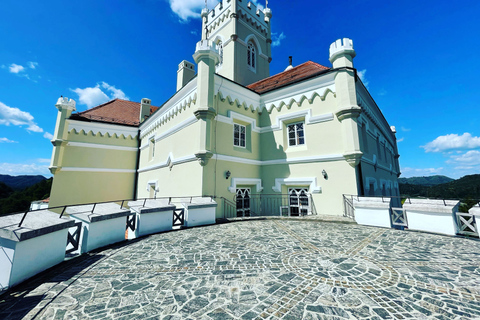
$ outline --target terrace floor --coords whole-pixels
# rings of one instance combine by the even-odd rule
[[[67,261],[16,287],[0,296],[0,319],[248,319],[480,319],[480,241],[469,239],[406,231],[361,226],[353,224],[320,221],[313,219],[266,219],[235,222],[158,234],[108,247]]]

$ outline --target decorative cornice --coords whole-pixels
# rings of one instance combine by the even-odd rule
[[[275,184],[272,188],[274,192],[278,192],[281,193],[282,191],[282,185],[290,186],[309,185],[309,192],[312,193],[321,193],[321,187],[317,185],[317,178],[315,177],[307,177],[305,178],[279,178],[275,179]]]
[[[168,101],[158,111],[148,118],[145,122],[140,125],[140,138],[143,138],[157,128],[172,119],[177,115],[182,112],[196,103],[197,95],[196,91],[197,89],[197,81],[191,81],[186,85],[179,91]]]
[[[337,113],[335,113],[339,121],[342,121],[346,119],[354,119],[358,118],[358,117],[362,111],[362,110],[360,107],[356,106],[350,106],[352,107],[340,109],[335,112]]]
[[[194,111],[194,113],[195,117],[199,120],[204,120],[211,119],[215,118],[216,114],[216,112],[214,109],[210,108],[200,108]]]
[[[258,192],[262,192],[263,190],[262,181],[261,179],[249,178],[231,178],[231,186],[227,189],[232,193],[236,193],[237,185],[255,185],[256,187],[256,191]]]
[[[201,166],[206,166],[208,162],[209,159],[212,158],[213,154],[212,152],[206,151],[201,151],[197,153],[196,152],[195,156],[198,160]]]
[[[86,135],[91,131],[93,135],[97,135],[99,133],[103,136],[107,135],[111,137],[115,136],[119,138],[123,137],[125,138],[129,137],[133,140],[138,134],[138,128],[134,127],[128,127],[104,123],[88,122],[73,120],[67,120],[68,124],[68,132],[70,133],[73,131],[78,134],[83,131]]]
[[[362,158],[363,154],[363,153],[359,151],[355,151],[353,152],[345,153],[343,156],[349,164],[351,166],[355,168],[360,162]]]

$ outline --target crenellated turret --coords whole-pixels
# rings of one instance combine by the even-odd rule
[[[76,111],[76,103],[73,99],[69,99],[65,97],[61,96],[57,101],[55,107],[58,109],[56,125],[53,138],[51,141],[52,145],[54,146],[52,155],[51,162],[49,169],[53,175],[59,169],[58,166],[62,159],[68,133],[68,129],[66,120],[70,117],[73,111]]]
[[[214,43],[217,47],[221,48],[221,59],[216,71],[219,74],[225,77],[243,85],[247,85],[266,78],[270,75],[269,70],[269,64],[271,60],[271,26],[272,10],[268,8],[261,10],[253,2],[244,0],[221,0],[212,10],[203,9],[201,13],[202,21],[202,40],[208,40]]]
[[[339,69],[335,76],[335,81],[337,108],[336,115],[338,120],[344,124],[344,140],[346,153],[344,155],[350,165],[354,167],[358,165],[363,154],[360,149],[358,127],[356,121],[361,112],[361,108],[357,104],[355,80],[355,71],[353,68],[353,59],[356,54],[353,45],[353,41],[347,37],[343,39],[339,39],[330,45],[330,61],[335,69]]]

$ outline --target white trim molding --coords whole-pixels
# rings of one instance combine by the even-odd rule
[[[283,126],[283,123],[292,120],[303,117],[306,125],[309,125],[334,120],[334,116],[333,113],[328,113],[316,116],[312,116],[312,110],[310,109],[294,112],[279,116],[276,119],[276,124],[268,127],[261,127],[260,129],[261,133],[266,132],[282,130]]]
[[[74,147],[90,148],[114,150],[122,151],[137,152],[139,149],[135,147],[130,147],[120,146],[101,144],[97,144],[78,142],[71,142],[71,141],[67,143],[67,146]]]
[[[159,191],[158,184],[158,180],[151,180],[147,182],[147,192],[149,192],[151,187],[153,186],[156,193],[157,192]]]
[[[275,186],[272,187],[273,191],[281,193],[282,191],[282,185],[291,186],[309,185],[309,192],[314,193],[321,193],[321,187],[317,185],[317,178],[315,177],[308,177],[304,178],[276,178],[275,181]]]
[[[344,156],[340,154],[331,154],[327,155],[313,156],[293,158],[282,159],[268,160],[257,160],[237,157],[219,154],[215,154],[212,158],[213,159],[238,163],[254,165],[268,165],[289,164],[308,163],[317,162],[340,161],[345,160]]]
[[[231,178],[231,186],[227,189],[232,193],[236,193],[237,185],[256,185],[256,190],[257,192],[261,192],[263,190],[262,181],[261,179],[249,178]]]
[[[82,172],[91,172],[112,173],[135,173],[136,171],[137,170],[131,169],[124,169],[104,168],[97,168],[77,167],[61,167],[60,169],[61,171]]]
[[[138,170],[139,173],[145,172],[149,171],[163,168],[168,167],[171,169],[174,165],[195,161],[197,161],[197,157],[194,155],[190,155],[178,158],[175,159],[172,154],[170,152],[165,162],[149,166],[139,169]]]
[[[280,116],[276,117],[276,123],[271,126],[262,127],[258,127],[256,119],[242,115],[233,111],[228,111],[227,116],[217,115],[217,121],[233,125],[234,119],[242,121],[251,124],[251,131],[261,133],[282,130],[284,122],[298,118],[302,118],[305,120],[305,124],[308,125],[334,120],[334,116],[333,113],[328,113],[315,116],[312,116],[312,110],[310,109],[294,112]]]

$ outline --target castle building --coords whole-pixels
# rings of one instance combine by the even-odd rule
[[[295,67],[290,65],[284,72],[269,76],[269,65],[271,59],[271,9],[258,10],[253,3],[243,0],[223,0],[213,10],[202,10],[202,39],[197,43],[192,62],[181,61],[177,74],[177,92],[160,107],[153,107],[149,98],[137,103],[117,99],[86,111],[75,113],[75,101],[62,97],[57,101],[58,115],[53,142],[54,147],[50,169],[54,176],[49,206],[149,197],[210,195],[236,201],[237,213],[249,213],[249,198],[258,195],[286,195],[299,201],[290,201],[292,213],[309,214],[313,203],[318,213],[342,215],[343,194],[399,196],[397,178],[399,174],[398,153],[394,128],[390,126],[357,74],[353,61],[356,54],[352,40],[345,38],[331,43],[329,51],[330,68],[311,61]],[[306,193],[311,203],[300,205]]]

